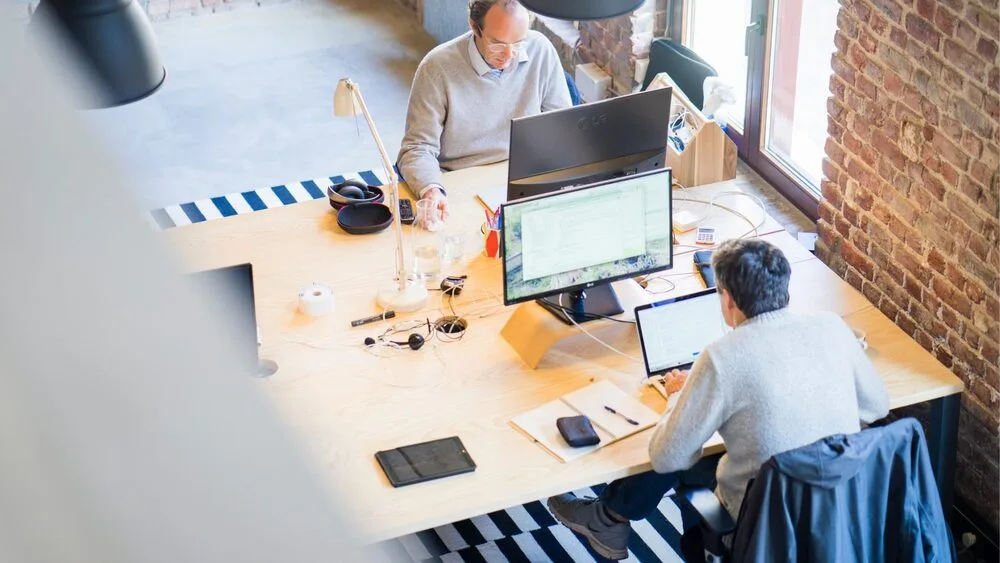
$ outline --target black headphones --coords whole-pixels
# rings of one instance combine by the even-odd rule
[[[376,196],[370,189],[367,183],[361,180],[348,179],[343,182],[332,187],[333,191],[346,199],[353,200],[362,200],[374,198]]]
[[[388,341],[388,343],[394,344],[400,346],[409,346],[410,349],[415,351],[420,349],[425,343],[425,338],[419,334],[415,333],[411,333],[406,342],[394,341]],[[378,341],[372,337],[365,337],[364,344],[369,347],[374,346]]]
[[[372,347],[380,344],[388,346],[394,346],[398,347],[407,346],[412,350],[416,351],[423,347],[426,342],[426,338],[418,333],[411,333],[408,337],[406,341],[399,341],[387,340],[387,338],[398,332],[411,329],[420,328],[421,324],[413,327],[404,328],[400,330],[392,327],[377,337],[366,337],[363,344],[367,347]],[[426,322],[426,328],[428,332],[430,338],[432,329],[429,319],[424,322]]]

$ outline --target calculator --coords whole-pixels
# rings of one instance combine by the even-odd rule
[[[695,243],[699,245],[715,245],[715,229],[708,227],[699,227],[697,230]]]

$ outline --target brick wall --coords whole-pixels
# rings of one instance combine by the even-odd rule
[[[832,77],[821,211],[819,256],[965,382],[967,390],[962,397],[956,492],[996,528],[1000,519],[998,466],[1000,330],[1000,243],[1000,194],[1000,100],[997,39],[1000,34],[998,0],[841,0]]]
[[[399,3],[406,9],[414,14],[418,23],[423,23],[423,4],[422,0],[395,0]]]
[[[581,22],[576,27],[576,33],[568,33],[555,29],[542,18],[536,19],[534,27],[549,36],[562,56],[564,67],[571,72],[576,64],[594,62],[612,77],[612,94],[622,94],[630,92],[638,85],[634,78],[636,62],[648,57],[651,40],[664,35],[666,29],[668,0],[646,0],[645,4],[633,13],[613,19]]]

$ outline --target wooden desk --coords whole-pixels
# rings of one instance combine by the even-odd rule
[[[340,232],[330,206],[322,200],[170,230],[164,234],[191,270],[243,262],[254,263],[257,312],[263,340],[262,356],[277,361],[279,372],[260,383],[331,487],[344,496],[366,542],[375,542],[650,469],[645,432],[565,465],[509,426],[510,417],[604,377],[659,411],[665,406],[654,390],[640,386],[643,372],[635,327],[603,321],[588,323],[588,329],[635,359],[617,356],[578,333],[560,343],[531,371],[497,334],[514,309],[500,307],[501,279],[499,260],[484,257],[479,230],[484,216],[473,195],[476,187],[503,182],[503,165],[447,173],[444,182],[451,195],[452,217],[448,227],[467,233],[466,262],[445,272],[469,274],[468,287],[457,302],[459,312],[471,315],[469,331],[461,342],[430,344],[418,352],[400,350],[381,358],[362,348],[363,339],[386,330],[388,322],[352,329],[348,321],[375,313],[374,291],[393,276],[393,231],[356,237]],[[770,217],[759,230],[787,251],[793,264],[792,307],[807,309],[828,308],[846,316],[848,323],[867,332],[876,366],[885,378],[895,407],[950,396],[955,415],[945,409],[941,424],[945,435],[957,426],[957,398],[963,383],[872,307],[863,297],[793,241]],[[398,489],[391,488],[372,456],[376,450],[458,434],[479,466],[475,473]],[[334,287],[337,310],[327,318],[311,319],[296,313],[297,290],[314,281]],[[696,276],[690,276],[690,253],[677,252],[673,293],[643,296],[647,302],[701,288]],[[732,189],[730,182],[685,191],[701,197]],[[744,231],[742,219],[719,220],[725,232]],[[951,450],[930,444],[945,467]],[[438,317],[441,313],[433,310],[396,319]],[[431,307],[447,309],[433,291]],[[752,214],[753,202],[732,203]]]

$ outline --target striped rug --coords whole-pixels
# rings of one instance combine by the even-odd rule
[[[456,563],[461,562],[582,562],[605,561],[602,557],[591,550],[584,539],[556,522],[542,500],[513,507],[387,541],[380,545],[393,563],[428,562]],[[166,229],[289,205],[299,202],[325,198],[328,187],[348,179],[362,179],[370,185],[382,185],[385,180],[383,173],[368,170],[355,173],[295,182],[254,191],[240,192],[153,210],[148,216],[155,229]],[[691,509],[675,501],[673,496],[667,496],[660,502],[657,512],[647,519],[634,523],[629,545],[629,563],[682,562],[680,555],[681,511]],[[601,484],[573,492],[578,496],[598,496],[605,486]]]

